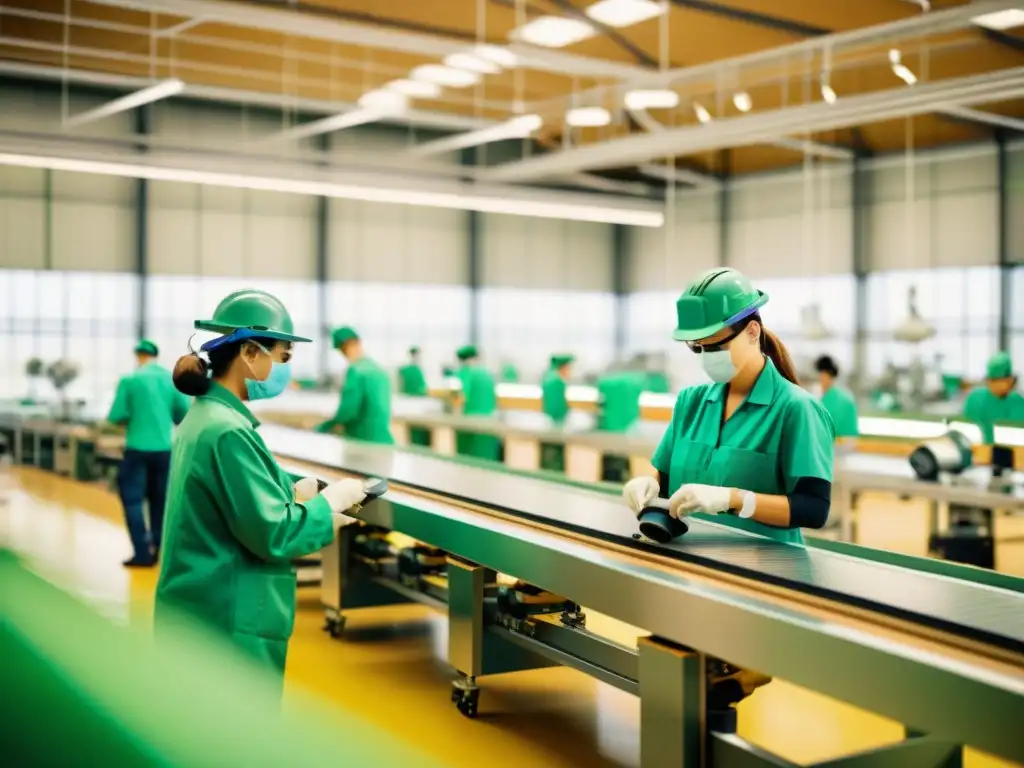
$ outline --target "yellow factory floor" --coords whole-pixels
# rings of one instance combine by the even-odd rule
[[[541,670],[483,679],[480,717],[473,722],[462,717],[449,702],[449,672],[444,662],[445,622],[427,608],[415,606],[357,611],[350,616],[345,640],[335,641],[321,631],[322,617],[317,590],[300,590],[300,609],[289,656],[287,688],[306,687],[335,705],[343,718],[345,710],[358,711],[430,755],[455,768],[478,768],[482,759],[493,766],[531,766],[537,768],[633,766],[639,762],[638,699],[568,669]],[[105,614],[120,621],[149,622],[157,571],[127,571],[119,563],[130,554],[117,498],[102,487],[81,484],[36,470],[16,470],[0,493],[0,540],[26,556],[40,572],[83,596]],[[740,705],[740,735],[790,760],[804,764],[895,741],[902,735],[901,725],[777,680]],[[860,542],[922,554],[927,521],[923,505],[870,496],[861,502]],[[999,569],[1024,575],[1024,542],[998,546]],[[591,628],[621,640],[629,629],[601,617],[592,617]],[[965,764],[971,768],[992,768],[1009,764],[969,750]]]

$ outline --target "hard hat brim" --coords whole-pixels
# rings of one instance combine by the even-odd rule
[[[681,329],[677,328],[673,334],[673,340],[683,342],[694,342],[709,337],[732,324],[748,317],[767,303],[769,296],[765,293],[760,291],[758,299],[731,318],[699,328],[691,329]]]
[[[199,330],[209,331],[226,335],[245,328],[245,326],[226,325],[221,323],[217,323],[211,320],[205,321],[197,321],[194,322],[194,327]],[[260,337],[292,342],[311,342],[312,339],[269,329],[250,328]]]

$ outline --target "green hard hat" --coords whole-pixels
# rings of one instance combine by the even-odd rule
[[[575,359],[574,355],[565,353],[567,354],[556,354],[551,356],[550,362],[552,367],[561,367],[572,363]]]
[[[672,337],[677,341],[692,342],[708,337],[754,313],[768,301],[768,295],[754,288],[747,277],[734,269],[716,268],[705,272],[692,282],[676,302],[677,328]]]
[[[295,335],[291,316],[281,301],[267,292],[255,289],[243,289],[230,294],[220,302],[211,320],[196,320],[194,324],[195,328],[227,335],[240,330],[258,331],[260,337],[296,342],[308,342],[312,339]]]
[[[992,357],[988,362],[987,367],[987,379],[993,379],[1007,378],[1013,376],[1013,369],[1011,357],[1007,352],[999,352]]]
[[[478,357],[478,352],[475,345],[465,345],[456,350],[456,356],[461,362],[469,359]]]
[[[138,354],[143,354],[156,357],[159,353],[157,345],[149,339],[142,339],[135,345],[134,352]]]
[[[332,347],[336,348],[349,341],[354,340],[358,340],[359,336],[353,328],[349,326],[344,326],[334,329],[331,335]]]
[[[418,355],[420,352],[420,348],[417,346],[413,346],[409,348],[408,353],[410,355]]]

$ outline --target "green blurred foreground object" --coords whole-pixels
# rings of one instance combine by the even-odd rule
[[[0,743],[4,744],[3,764],[22,768],[70,766],[197,768],[231,766],[280,768],[284,766],[353,766],[439,768],[439,763],[400,745],[394,735],[347,713],[335,712],[307,697],[291,696],[286,712],[280,711],[277,683],[268,684],[259,670],[195,630],[181,626],[170,642],[157,644],[137,630],[114,626],[28,570],[8,550],[0,550],[0,659],[0,687],[10,703],[0,721]]]

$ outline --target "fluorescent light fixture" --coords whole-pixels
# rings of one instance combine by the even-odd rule
[[[821,94],[824,101],[830,104],[835,104],[838,99],[836,92],[828,82],[824,81],[821,85]]]
[[[418,81],[406,79],[400,79],[388,83],[385,87],[389,90],[407,97],[414,98],[437,98],[441,92],[441,87],[435,83],[424,81]]]
[[[351,111],[298,125],[259,140],[274,141],[297,140],[374,122],[380,119],[383,115],[381,111],[374,109],[356,109]]]
[[[583,20],[554,16],[542,16],[514,30],[511,36],[524,42],[539,46],[553,48],[559,48],[574,44],[595,35],[597,31],[593,26]]]
[[[567,112],[565,117],[567,124],[573,127],[599,127],[607,125],[611,122],[611,116],[608,110],[602,107],[581,107],[572,109]]]
[[[462,70],[483,74],[496,74],[501,72],[502,68],[498,65],[490,60],[467,53],[453,53],[445,57],[444,64],[449,67]]]
[[[752,100],[749,94],[745,91],[741,91],[734,94],[733,99],[734,106],[741,112],[746,113],[752,109]]]
[[[703,124],[707,124],[712,121],[712,117],[708,110],[704,106],[699,103],[695,102],[693,108],[698,121]]]
[[[602,0],[586,8],[585,13],[596,22],[613,27],[625,27],[654,18],[664,13],[666,9],[664,3],[653,0]]]
[[[497,125],[475,131],[470,131],[417,145],[410,150],[410,154],[424,156],[453,151],[499,141],[525,138],[544,124],[542,118],[534,113],[516,117]]]
[[[436,64],[420,65],[413,69],[410,74],[411,79],[416,81],[433,83],[443,87],[462,88],[474,85],[479,82],[481,76],[477,73]]]
[[[917,83],[917,77],[909,68],[902,64],[895,64],[892,68],[894,73],[909,86],[911,86]]]
[[[669,109],[677,107],[680,99],[678,93],[672,90],[637,90],[626,92],[624,100],[625,106],[629,109],[634,110],[657,109]]]
[[[1002,31],[1018,27],[1024,25],[1024,10],[1015,8],[1011,8],[982,15],[973,18],[972,22],[977,25],[991,30]]]
[[[889,50],[888,56],[890,63],[895,66],[901,63],[901,50],[893,48]]]
[[[185,84],[180,79],[172,78],[111,101],[93,109],[69,118],[62,124],[66,127],[75,127],[150,103],[176,95],[184,90]]]
[[[506,48],[488,44],[482,44],[476,46],[473,50],[473,54],[478,57],[494,63],[506,69],[515,68],[518,64],[518,57]]]
[[[207,170],[165,167],[153,164],[118,162],[42,156],[30,154],[0,153],[0,165],[7,165],[132,178],[188,183],[367,201],[560,219],[650,227],[661,227],[664,223],[664,214],[651,205],[630,201],[617,206],[604,197],[579,193],[547,193],[541,190],[494,186],[488,189],[479,185],[445,183],[442,187],[433,189],[404,185],[382,186],[366,183],[272,177]]]
[[[406,96],[391,90],[372,90],[360,96],[357,103],[362,108],[377,111],[384,114],[391,114],[403,112],[408,107],[408,101]]]

